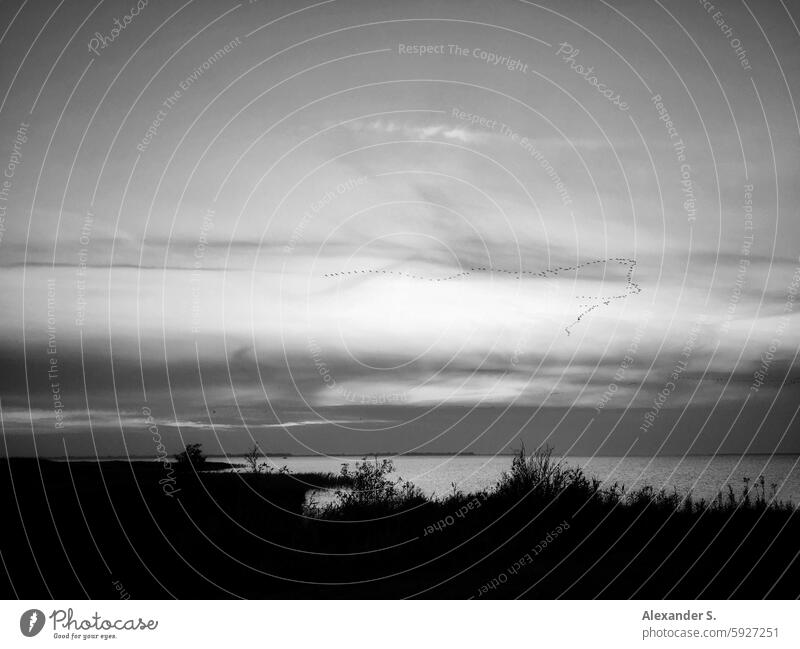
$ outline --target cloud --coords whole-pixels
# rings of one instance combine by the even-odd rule
[[[469,129],[464,126],[445,122],[433,124],[415,124],[389,119],[379,118],[371,120],[356,120],[346,124],[346,128],[355,133],[369,135],[384,135],[414,140],[419,139],[423,140],[428,139],[441,138],[467,144],[473,144],[484,140],[488,137],[485,132]]]
[[[278,423],[256,423],[223,421],[157,417],[147,417],[141,411],[93,409],[90,414],[86,411],[72,410],[61,411],[57,417],[53,409],[29,408],[5,408],[2,413],[4,425],[14,428],[28,427],[32,425],[35,432],[47,432],[67,434],[71,432],[85,432],[91,427],[104,431],[110,428],[121,428],[125,430],[142,430],[152,425],[160,428],[216,430],[223,431],[283,429],[335,425],[359,425],[393,423],[391,419],[361,418],[326,418],[282,421]]]

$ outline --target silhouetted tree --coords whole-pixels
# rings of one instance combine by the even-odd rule
[[[198,443],[185,445],[185,450],[175,456],[176,465],[181,468],[193,468],[197,470],[201,469],[206,463],[206,457],[201,448],[202,444]]]
[[[257,445],[254,445],[252,449],[243,456],[250,472],[255,473],[260,473],[267,470],[267,466],[266,463],[260,463],[260,460],[265,457],[265,454],[261,451]]]

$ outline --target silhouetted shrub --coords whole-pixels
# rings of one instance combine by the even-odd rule
[[[243,455],[246,464],[247,470],[252,473],[261,473],[268,470],[270,468],[266,462],[260,462],[266,455],[261,451],[257,445],[254,445],[252,449]]]
[[[202,469],[206,462],[206,457],[201,448],[203,444],[197,443],[193,443],[185,446],[185,450],[175,456],[176,465],[181,469],[191,469],[198,470]]]
[[[309,514],[329,518],[348,518],[354,515],[360,518],[373,517],[425,503],[429,500],[418,487],[400,478],[393,480],[388,476],[395,470],[392,460],[386,459],[380,460],[376,457],[373,462],[363,458],[361,462],[356,462],[354,470],[347,464],[343,464],[339,476],[342,483],[350,486],[335,491],[335,501],[326,505],[310,504],[307,509]]]

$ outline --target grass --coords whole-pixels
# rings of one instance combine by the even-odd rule
[[[482,575],[483,584],[521,563],[529,567],[509,578],[507,589],[479,596],[512,597],[649,597],[747,596],[748,591],[764,596],[777,596],[798,590],[788,575],[797,573],[795,536],[800,530],[796,504],[777,499],[775,486],[768,491],[765,479],[745,480],[740,490],[729,487],[712,499],[705,500],[649,486],[631,490],[620,484],[608,485],[555,457],[547,447],[528,454],[521,448],[495,484],[479,492],[463,493],[454,486],[451,494],[430,497],[409,483],[393,477],[392,461],[366,458],[341,472],[350,482],[348,487],[335,489],[333,501],[323,506],[311,503],[303,513],[322,522],[359,522],[359,528],[344,525],[345,533],[322,526],[310,540],[315,546],[353,553],[368,553],[400,542],[410,544],[397,549],[393,559],[383,558],[394,569],[443,561],[453,566],[470,566],[465,574]],[[460,595],[476,581],[460,576],[442,591]],[[535,561],[522,560],[534,554]]]
[[[31,599],[118,596],[112,585],[117,580],[133,598],[193,597],[316,598],[476,597],[483,585],[507,573],[503,586],[480,597],[592,598],[799,597],[800,561],[796,561],[800,522],[795,505],[777,500],[776,489],[759,476],[706,501],[649,487],[633,490],[603,483],[541,449],[529,455],[522,448],[495,485],[478,492],[428,496],[412,484],[396,477],[392,460],[368,459],[346,466],[337,474],[293,474],[266,466],[256,453],[251,468],[208,462],[198,472],[192,464],[175,472],[175,493],[167,496],[161,486],[165,467],[155,462],[53,462],[18,459],[0,461],[0,514],[4,521],[0,552],[8,573],[0,578],[1,595]],[[307,503],[308,491],[329,489],[334,497],[329,504]]]

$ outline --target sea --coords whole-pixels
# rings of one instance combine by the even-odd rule
[[[629,491],[647,485],[683,496],[690,494],[695,499],[713,499],[721,491],[726,493],[729,485],[740,495],[748,479],[751,486],[763,475],[767,498],[774,492],[779,500],[789,500],[800,505],[800,455],[725,455],[703,456],[630,457],[580,457],[570,456],[559,459],[567,464],[582,468],[587,475],[597,477],[606,485],[621,484]],[[413,483],[429,495],[444,496],[456,489],[466,493],[492,487],[511,464],[511,456],[445,455],[392,456],[394,468],[393,476]],[[277,470],[285,466],[291,473],[320,472],[339,472],[343,463],[353,467],[364,459],[360,457],[294,456],[272,456],[264,460]],[[220,459],[235,463],[243,462],[243,457],[230,456]]]

